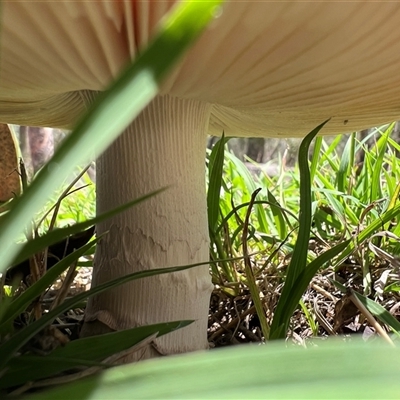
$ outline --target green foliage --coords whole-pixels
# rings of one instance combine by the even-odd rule
[[[102,362],[107,358],[122,352],[139,344],[149,338],[154,338],[184,327],[192,322],[189,321],[179,321],[169,323],[150,325],[96,336],[72,341],[61,347],[56,348],[49,356],[27,354],[12,358],[7,365],[8,368],[0,379],[0,390],[24,384],[30,381],[36,381],[42,379],[51,377],[67,370],[71,370],[77,367],[86,367],[95,366],[103,368],[113,365]]]
[[[257,311],[264,338],[283,338],[287,335],[291,316],[300,303],[315,334],[318,328],[301,297],[317,271],[329,267],[338,272],[344,260],[362,254],[365,262],[360,266],[367,294],[354,294],[370,312],[398,333],[400,323],[384,308],[366,296],[371,293],[369,267],[377,256],[398,254],[400,244],[399,163],[395,154],[400,148],[390,137],[391,126],[382,131],[374,148],[366,151],[366,139],[359,143],[355,134],[351,135],[341,156],[336,152],[340,136],[329,145],[317,137],[310,164],[308,160],[309,144],[323,124],[307,136],[300,149],[299,162],[300,174],[284,172],[275,180],[262,173],[255,179],[233,154],[224,154],[225,137],[212,151],[209,157],[209,188],[207,200],[211,241],[212,279],[227,296],[239,296],[243,287],[248,288]],[[190,397],[213,398],[287,398],[300,397],[304,398],[397,397],[400,387],[396,382],[399,371],[396,350],[377,342],[366,350],[364,343],[330,342],[305,351],[279,342],[260,347],[247,347],[161,359],[113,369],[65,387],[38,394],[32,398],[163,398]],[[65,202],[57,215],[64,215],[63,228],[53,230],[52,220],[47,220],[49,232],[19,246],[14,243],[26,226],[26,221],[42,207],[59,182],[68,176],[76,163],[87,160],[93,151],[102,151],[157,93],[159,83],[171,66],[207,24],[218,1],[210,2],[185,2],[172,13],[153,42],[96,103],[59,150],[51,162],[58,167],[57,171],[44,168],[23,196],[13,202],[11,210],[1,218],[0,245],[0,271],[31,256],[44,247],[53,244],[141,201],[154,193],[111,212],[88,220]],[[145,341],[187,325],[191,321],[179,321],[132,329],[91,338],[79,339],[55,349],[44,357],[26,352],[26,344],[61,314],[75,307],[88,297],[129,281],[153,275],[183,270],[192,266],[166,268],[136,273],[105,283],[56,305],[40,318],[34,317],[31,306],[65,269],[94,248],[94,240],[63,259],[18,296],[10,289],[4,294],[0,307],[0,388],[4,390],[76,368],[101,368],[109,366],[112,356],[129,348],[134,352]],[[292,260],[284,270],[275,268],[274,274],[279,276],[284,284],[279,301],[273,310],[267,309],[260,285],[264,270],[288,257]],[[309,247],[310,234],[327,245],[323,252],[316,254]],[[30,317],[26,326],[16,330],[14,322],[23,311]],[[361,167],[353,164],[359,152],[363,152],[364,158]],[[398,290],[399,281],[387,283],[386,291]],[[66,226],[72,220],[79,222],[73,226]],[[75,203],[83,203],[79,196]]]
[[[67,241],[71,234],[78,233],[100,221],[156,194],[152,193],[100,216],[86,220],[68,201],[69,189],[61,194],[54,207],[54,216],[64,215],[64,221],[59,218],[59,226],[67,225],[72,220],[82,222],[54,230],[54,218],[47,218],[48,231],[40,237],[35,234],[34,239],[26,241],[23,245],[15,243],[28,225],[28,221],[45,203],[60,183],[70,175],[76,165],[86,161],[95,154],[104,150],[157,94],[160,82],[185,50],[202,31],[215,14],[215,9],[222,1],[205,2],[186,2],[175,8],[164,21],[158,34],[136,60],[128,66],[104,94],[99,95],[92,107],[58,149],[51,162],[52,168],[44,167],[22,195],[10,203],[9,211],[1,215],[0,246],[0,272],[5,272],[8,266],[17,264],[29,258],[31,265],[38,264],[38,275],[29,289],[20,291],[7,290],[2,293],[0,307],[0,387],[7,392],[13,387],[53,376],[58,373],[78,367],[107,367],[109,358],[114,354],[128,349],[132,352],[140,349],[141,343],[185,326],[193,321],[179,321],[137,328],[131,330],[77,340],[55,349],[53,345],[45,349],[41,356],[34,355],[29,344],[32,339],[38,339],[39,332],[46,340],[53,339],[54,327],[48,327],[57,317],[79,305],[89,297],[134,279],[182,270],[193,266],[173,267],[135,273],[110,281],[60,302],[55,302],[42,316],[40,301],[44,292],[66,268],[73,272],[80,256],[88,253],[95,244],[96,240],[69,254],[41,276],[46,269],[46,257],[43,265],[34,255],[40,250],[63,239]],[[16,321],[21,314],[27,318],[22,327],[17,327]],[[74,201],[83,205],[83,196],[78,194]]]
[[[399,220],[400,206],[398,199],[400,190],[399,179],[399,161],[396,156],[399,146],[390,137],[394,124],[375,131],[376,144],[370,148],[366,148],[366,140],[372,141],[370,136],[358,142],[356,134],[351,134],[348,138],[343,151],[339,151],[340,135],[329,144],[322,138],[317,137],[310,163],[308,159],[308,148],[313,137],[323,125],[323,123],[307,136],[300,147],[299,158],[300,172],[283,172],[277,177],[270,177],[262,172],[253,177],[240,160],[231,154],[225,153],[223,180],[219,185],[220,201],[218,221],[211,229],[211,259],[221,259],[211,267],[213,281],[229,296],[241,296],[247,287],[251,294],[261,325],[268,314],[274,314],[266,322],[272,326],[268,335],[263,328],[265,339],[285,338],[288,333],[290,320],[308,286],[318,272],[329,267],[338,272],[346,260],[354,260],[360,263],[359,273],[364,277],[364,295],[372,292],[369,266],[379,262],[382,257],[395,266],[399,247]],[[282,263],[282,258],[291,260],[282,277],[283,288],[280,292],[279,300],[272,309],[256,307],[262,295],[267,303],[270,294],[263,289],[264,282],[270,278],[264,271]],[[370,312],[394,330],[398,332],[398,323],[389,313],[372,300],[363,295],[365,305]],[[230,259],[244,253],[245,244],[253,254],[251,263]],[[309,243],[310,235],[325,248],[323,252],[311,250]],[[212,150],[210,157],[222,156],[220,145]],[[398,283],[388,280],[386,287],[395,291]],[[251,213],[248,224],[245,216],[253,206],[258,208]],[[250,200],[258,187],[256,201]],[[359,159],[364,160],[360,165],[355,162]],[[248,230],[245,239],[241,233]],[[255,281],[259,287],[255,291]],[[275,275],[280,272],[272,270]]]
[[[96,200],[95,186],[86,173],[82,177],[83,185],[80,181],[77,188],[71,188],[67,193],[67,195],[63,196],[63,192],[58,189],[52,199],[45,204],[44,209],[47,210],[51,210],[53,205],[57,203],[55,200],[61,198],[62,200],[57,211],[57,228],[69,226],[76,223],[82,222],[95,217],[95,198]],[[47,232],[51,226],[52,222],[50,215],[44,216],[43,229],[40,233]]]
[[[348,343],[336,340],[318,341],[318,345],[305,350],[304,348],[289,346],[283,342],[276,342],[263,346],[240,346],[233,348],[176,356],[109,369],[102,374],[72,384],[32,396],[32,400],[77,399],[95,400],[107,398],[124,399],[176,399],[180,398],[217,399],[353,399],[398,398],[400,387],[398,377],[400,370],[398,361],[399,349],[394,349],[381,342],[367,344],[355,339]]]

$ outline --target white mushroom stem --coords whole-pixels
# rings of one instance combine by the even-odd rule
[[[207,261],[209,256],[209,244],[206,209],[205,164],[206,135],[211,106],[197,101],[183,100],[168,96],[158,96],[98,160],[97,169],[97,207],[99,214],[152,191],[170,185],[167,190],[98,226],[98,234],[109,231],[97,246],[93,276],[93,286],[133,272],[156,268],[183,265]],[[129,283],[91,299],[86,310],[84,335],[96,334],[100,331],[119,330],[156,323],[177,320],[192,319],[197,321],[187,327],[158,339],[155,346],[158,353],[167,354],[203,349],[208,347],[206,335],[209,300],[212,287],[207,265],[176,273],[147,278]],[[151,356],[152,349],[148,348],[144,358]]]

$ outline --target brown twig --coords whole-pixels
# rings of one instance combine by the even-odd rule
[[[395,347],[394,343],[386,332],[381,326],[375,319],[373,316],[360,300],[358,298],[355,294],[353,290],[349,287],[347,295],[348,297],[353,303],[362,313],[367,319],[368,321],[371,325],[382,338],[392,346]]]
[[[65,299],[67,295],[71,285],[75,278],[76,274],[76,270],[77,262],[74,262],[69,268],[65,278],[60,289],[58,291],[52,304],[50,308],[50,310],[52,310],[62,303]]]

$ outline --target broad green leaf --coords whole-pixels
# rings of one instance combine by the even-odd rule
[[[238,346],[234,348],[189,354],[142,362],[138,364],[113,368],[98,375],[69,385],[33,395],[31,400],[48,400],[65,399],[84,400],[123,399],[324,399],[367,399],[398,398],[400,391],[400,365],[398,361],[400,354],[400,349],[391,347],[380,341],[369,344],[355,339],[350,343],[333,339],[315,341],[315,347],[305,349],[299,346],[290,346],[283,342],[276,342],[263,346]]]

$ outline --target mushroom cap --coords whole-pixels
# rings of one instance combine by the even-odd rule
[[[303,2],[299,1],[285,2],[231,1],[224,5],[221,13],[184,57],[161,87],[161,93],[204,101],[213,104],[208,132],[219,136],[223,131],[230,136],[302,136],[326,119],[332,117],[322,133],[338,133],[360,129],[399,119],[400,57],[400,5],[396,2]],[[177,1],[95,1],[43,1],[39,2],[15,0],[3,3],[3,24],[1,38],[0,77],[0,121],[25,125],[71,127],[90,101],[89,91],[102,91],[130,59],[134,58],[154,34],[158,21]]]

